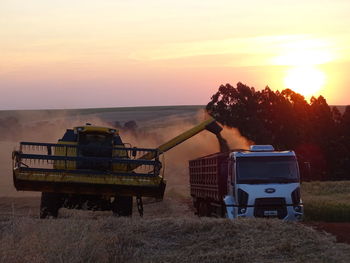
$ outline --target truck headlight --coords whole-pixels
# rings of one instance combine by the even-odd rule
[[[238,213],[241,214],[247,213],[246,212],[246,208],[244,207],[239,207],[238,209]]]

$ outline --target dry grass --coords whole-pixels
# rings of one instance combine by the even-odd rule
[[[299,224],[282,222],[277,220],[260,220],[254,219],[234,221],[223,219],[171,218],[147,219],[130,219],[107,217],[94,219],[90,218],[71,218],[52,220],[42,220],[31,218],[9,218],[0,220],[0,262],[7,262],[347,262],[350,258],[350,246],[335,243],[335,238]]]
[[[300,224],[283,222],[278,220],[251,219],[231,221],[231,220],[210,218],[198,219],[189,208],[188,200],[180,200],[177,196],[172,198],[168,197],[161,203],[145,203],[145,215],[144,219],[139,218],[135,209],[133,218],[113,218],[110,212],[100,212],[82,211],[62,209],[59,219],[39,220],[37,217],[39,198],[0,198],[0,262],[347,262],[350,258],[350,245],[335,243],[335,237],[315,230]]]
[[[315,230],[302,224],[290,223],[274,220],[253,219],[232,221],[224,219],[199,219],[195,217],[187,204],[188,200],[183,199],[175,193],[171,192],[163,202],[145,204],[145,219],[140,219],[134,210],[135,215],[132,219],[126,218],[112,218],[110,212],[96,212],[78,211],[62,209],[60,218],[56,220],[41,220],[37,219],[39,199],[35,197],[27,198],[0,198],[0,262],[350,262],[350,245],[335,243],[335,237]],[[303,183],[303,196],[308,214],[313,209],[309,204],[318,204],[323,207],[324,201],[347,204],[349,200],[348,195],[349,188],[348,182]],[[320,211],[314,209],[316,219],[321,220]]]
[[[169,192],[165,200],[159,203],[145,202],[145,219],[140,219],[134,210],[135,215],[132,219],[126,218],[112,218],[110,212],[98,212],[78,211],[62,209],[60,218],[56,220],[37,220],[39,197],[13,198],[0,198],[0,262],[350,262],[350,245],[335,243],[335,237],[315,230],[302,224],[288,223],[276,220],[253,219],[232,221],[223,219],[199,219],[195,217],[187,204],[189,200],[183,199],[174,192]],[[349,199],[345,199],[349,190],[347,182],[303,183],[303,197],[306,202],[306,208],[311,209],[309,204],[325,198],[329,201],[347,203]]]
[[[310,182],[302,184],[302,197],[305,207],[305,212],[306,220],[316,221],[339,222],[350,222],[350,181],[335,181],[333,182],[329,181],[327,182]]]

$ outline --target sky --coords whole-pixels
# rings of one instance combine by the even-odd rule
[[[118,107],[174,105],[205,105],[221,84],[242,82],[259,90],[267,86],[274,90],[292,89],[307,97],[323,95],[331,105],[350,105],[350,75],[347,71],[350,67],[350,0],[310,0],[306,1],[274,0],[248,0],[244,1],[228,0],[213,1],[163,0],[50,0],[0,0],[0,109],[22,109]]]

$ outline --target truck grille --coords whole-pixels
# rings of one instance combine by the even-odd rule
[[[258,198],[255,201],[254,217],[276,217],[280,219],[286,218],[287,214],[287,210],[286,203],[284,198]]]

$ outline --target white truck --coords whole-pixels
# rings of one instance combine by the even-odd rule
[[[303,217],[303,206],[300,194],[300,179],[297,159],[294,151],[275,151],[271,145],[252,145],[249,150],[236,150],[224,153],[216,153],[189,161],[190,185],[191,194],[196,212],[199,216],[208,216],[225,217],[233,219],[240,217],[272,217],[290,221],[300,221]]]

